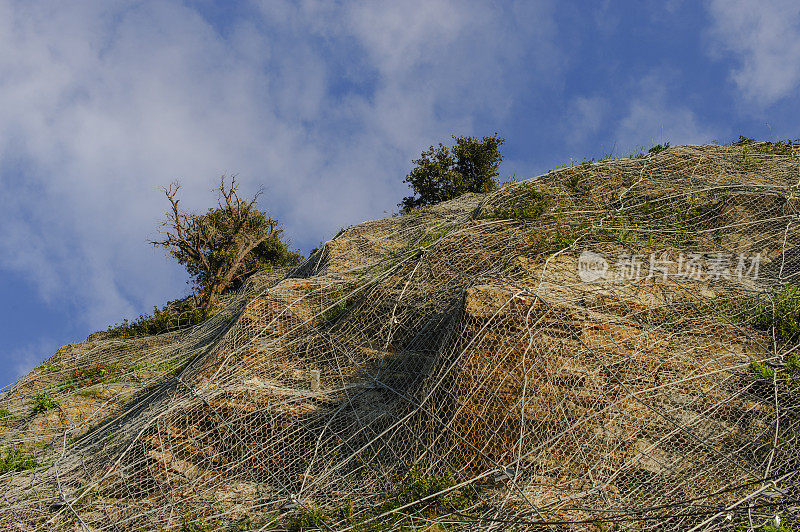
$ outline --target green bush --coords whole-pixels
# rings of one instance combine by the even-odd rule
[[[793,342],[800,339],[800,289],[795,285],[786,284],[779,291],[775,292],[768,298],[759,298],[751,312],[751,324],[758,328],[766,330],[774,330],[776,335],[785,342]]]
[[[0,455],[0,474],[11,472],[18,472],[33,469],[41,466],[40,465],[33,456],[25,453],[19,449],[6,449],[5,456]]]
[[[774,379],[775,373],[774,369],[770,367],[760,363],[754,360],[751,360],[750,365],[751,370],[755,373],[758,378],[771,383]]]
[[[648,151],[648,155],[655,155],[663,151],[667,150],[670,146],[670,142],[666,142],[662,144],[657,144],[651,147]]]
[[[196,325],[205,321],[214,315],[213,311],[205,307],[197,306],[190,300],[171,302],[161,309],[154,307],[153,315],[140,315],[135,321],[130,322],[126,319],[121,323],[109,327],[107,332],[110,337],[123,339],[142,336],[155,335]]]
[[[416,207],[434,204],[455,198],[467,192],[491,192],[497,189],[496,175],[503,157],[499,152],[499,148],[505,140],[496,135],[482,138],[464,136],[452,136],[456,143],[451,149],[440,143],[438,147],[432,146],[417,159],[412,162],[417,166],[403,179],[414,191],[415,196],[406,197],[399,205],[406,214]]]
[[[71,390],[77,388],[83,388],[100,383],[111,383],[119,381],[115,374],[119,371],[115,367],[103,363],[88,367],[82,367],[74,369],[69,378],[60,384],[60,390]]]
[[[541,217],[551,205],[551,197],[545,192],[528,187],[521,189],[509,199],[504,206],[496,209],[490,214],[490,217],[502,219],[535,219]]]
[[[333,321],[346,311],[348,302],[346,298],[339,301],[335,304],[323,312],[321,317],[321,321],[323,324]]]
[[[13,419],[14,417],[12,413],[8,410],[4,408],[0,408],[0,420],[5,419]]]
[[[401,478],[395,490],[381,506],[380,511],[384,512],[410,504],[403,513],[411,513],[418,512],[422,515],[431,517],[463,508],[468,504],[469,498],[456,490],[446,493],[439,493],[455,486],[455,481],[452,473],[436,474],[428,476],[424,476],[418,464],[414,464],[406,476]],[[421,502],[416,502],[427,497],[431,498]]]
[[[58,403],[45,393],[38,393],[35,398],[33,406],[31,410],[31,415],[35,415],[39,413],[47,411],[52,409],[58,407]]]
[[[328,518],[327,513],[322,509],[318,508],[298,509],[294,514],[287,519],[285,525],[287,530],[291,532],[300,532],[312,530],[318,530],[322,528]]]

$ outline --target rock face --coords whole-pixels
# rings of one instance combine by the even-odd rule
[[[556,523],[564,529],[591,530],[612,522],[626,529],[718,529],[739,516],[792,515],[797,493],[800,374],[793,349],[797,337],[786,318],[798,296],[782,286],[791,280],[794,248],[799,245],[794,191],[800,166],[795,155],[771,144],[745,147],[683,146],[644,158],[605,161],[558,170],[488,195],[470,195],[407,215],[348,227],[293,273],[252,279],[219,315],[194,329],[122,342],[101,339],[65,347],[15,386],[0,402],[10,415],[0,420],[0,446],[35,456],[43,467],[0,475],[4,498],[0,519],[22,530],[176,529],[204,524],[272,529],[379,527],[383,529],[449,527],[470,530],[495,527],[498,520],[524,530]],[[40,393],[59,403],[54,409],[31,413]]]

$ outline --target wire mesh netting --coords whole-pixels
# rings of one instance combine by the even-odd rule
[[[13,530],[390,530],[411,529],[694,530],[759,527],[779,515],[787,527],[797,523],[800,410],[800,322],[798,200],[800,161],[790,148],[757,143],[749,146],[685,146],[638,158],[610,160],[563,168],[487,195],[472,194],[402,216],[361,224],[343,231],[295,271],[254,276],[211,320],[190,329],[130,340],[98,340],[65,346],[0,397],[2,461],[0,523]]]

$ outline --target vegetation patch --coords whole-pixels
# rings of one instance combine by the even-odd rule
[[[456,484],[453,474],[449,472],[425,476],[419,466],[415,464],[407,474],[399,480],[397,487],[393,493],[389,495],[379,509],[380,513],[406,506],[403,513],[415,513],[430,518],[462,509],[469,505],[470,498],[460,491],[454,490],[444,493],[443,491],[453,488]]]
[[[751,360],[750,365],[751,370],[754,372],[757,378],[771,383],[774,379],[775,375],[774,369],[766,365],[760,363],[754,360]]]
[[[335,320],[345,312],[349,303],[345,297],[336,303],[325,310],[320,317],[322,324],[330,323]]]
[[[700,198],[683,197],[666,200],[653,197],[642,197],[632,206],[619,208],[604,227],[600,227],[599,231],[623,241],[641,242],[647,244],[672,244],[685,246],[696,243],[695,229],[705,229],[714,219],[723,203],[721,198],[714,197]]]
[[[82,397],[89,398],[99,398],[102,394],[101,390],[97,388],[88,388],[90,389],[79,390],[76,394]]]
[[[655,155],[662,152],[667,150],[670,146],[670,142],[665,142],[662,144],[657,144],[651,147],[648,151],[648,155]]]
[[[755,529],[748,526],[742,526],[737,528],[737,532],[748,532],[752,530],[759,532],[793,532],[794,529],[787,527],[770,523],[763,526]]]
[[[750,311],[751,315],[750,320],[751,325],[763,330],[774,331],[777,336],[787,342],[793,342],[800,339],[800,289],[795,285],[787,284],[766,298],[760,298],[756,300]]]
[[[59,390],[64,391],[73,390],[77,388],[83,388],[102,383],[107,384],[119,381],[117,376],[118,370],[114,367],[103,363],[87,367],[80,367],[73,370],[69,377],[59,384]]]
[[[584,233],[587,227],[585,224],[577,226],[570,226],[560,223],[549,229],[543,229],[532,234],[526,242],[522,242],[518,246],[519,251],[523,254],[533,258],[554,253],[565,249],[571,247],[579,236]]]
[[[135,320],[130,322],[126,319],[120,324],[111,325],[107,332],[110,337],[122,339],[160,334],[193,326],[206,321],[216,313],[205,307],[195,305],[190,299],[177,302],[170,302],[161,309],[155,307],[152,315],[141,315]]]
[[[579,197],[587,195],[590,191],[591,187],[580,181],[581,174],[576,172],[564,181],[564,184],[570,192],[574,195]]]
[[[31,411],[31,415],[35,415],[52,409],[58,407],[58,402],[45,393],[40,393],[36,395]]]
[[[171,358],[154,362],[150,364],[144,364],[140,363],[130,368],[134,371],[146,371],[154,373],[174,373],[181,369],[188,358],[183,356],[179,356]]]
[[[767,141],[758,141],[754,138],[744,136],[740,135],[738,140],[732,143],[733,146],[737,146],[745,148],[750,153],[757,153],[762,154],[791,156],[794,150],[800,147],[800,139],[793,139],[781,140],[773,142]]]
[[[0,408],[0,420],[4,420],[8,419],[9,420],[14,418],[14,415],[8,410],[4,408]]]
[[[36,468],[42,466],[37,461],[34,456],[26,453],[19,449],[6,449],[4,453],[0,457],[0,474],[11,472],[19,472]]]
[[[513,196],[506,201],[505,204],[495,209],[486,217],[504,219],[536,219],[541,217],[549,208],[552,202],[551,196],[545,192],[529,184],[519,186],[513,190]]]
[[[310,508],[308,509],[301,509],[297,511],[292,515],[286,519],[285,526],[288,531],[293,532],[300,532],[308,530],[319,530],[330,518],[327,512],[320,508]]]

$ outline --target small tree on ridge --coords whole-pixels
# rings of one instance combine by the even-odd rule
[[[422,153],[419,159],[412,161],[416,166],[403,180],[414,190],[415,196],[406,197],[399,205],[405,213],[415,207],[433,204],[455,198],[467,192],[490,192],[497,189],[496,177],[503,157],[499,152],[499,148],[506,140],[495,135],[481,139],[467,136],[452,136],[456,143],[451,149],[441,143],[436,147],[432,146],[426,151]]]
[[[254,207],[260,191],[250,201],[240,198],[235,176],[230,177],[230,184],[226,184],[226,176],[222,175],[218,189],[218,207],[210,209],[204,214],[188,213],[180,209],[177,197],[180,186],[176,181],[163,190],[171,206],[166,219],[162,224],[162,240],[150,242],[155,246],[162,246],[186,268],[199,294],[199,306],[208,309],[216,305],[221,294],[241,281],[256,270],[299,263],[300,255],[289,251],[278,222]]]

